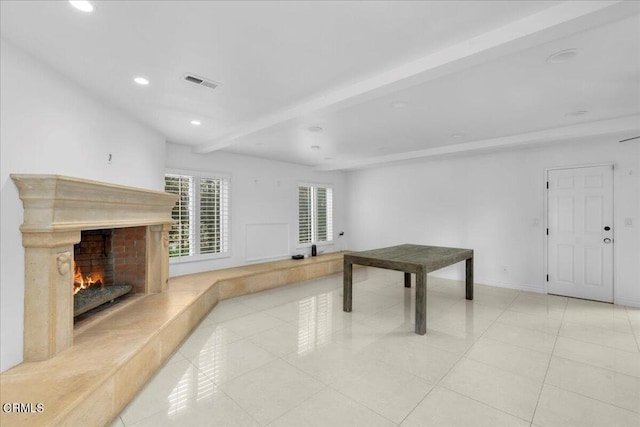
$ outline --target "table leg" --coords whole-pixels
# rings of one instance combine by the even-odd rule
[[[474,268],[473,257],[466,259],[466,300],[473,300],[474,292],[473,288],[474,276]]]
[[[404,287],[407,288],[411,288],[411,273],[405,272],[404,275]]]
[[[343,312],[352,312],[352,262],[344,258],[343,279]]]
[[[426,335],[426,297],[427,277],[425,272],[420,271],[416,273],[416,295],[415,318],[415,334]]]

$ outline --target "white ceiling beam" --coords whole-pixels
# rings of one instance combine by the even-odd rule
[[[465,152],[477,152],[504,149],[571,140],[602,135],[610,135],[626,132],[630,136],[637,136],[640,132],[640,115],[631,115],[611,119],[596,121],[533,132],[452,145],[440,146],[434,148],[354,160],[333,162],[314,168],[318,171],[352,170],[418,159],[435,158],[450,155],[455,155]]]
[[[272,127],[285,124],[292,121],[329,113],[354,105],[468,68],[499,57],[579,32],[586,29],[624,18],[640,10],[640,3],[627,1],[567,1],[517,21],[426,56],[346,87],[339,88],[287,109],[244,123],[225,135],[195,147],[193,152],[206,153],[226,148],[232,145],[241,138]]]

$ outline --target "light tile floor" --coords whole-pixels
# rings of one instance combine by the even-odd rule
[[[335,275],[221,302],[114,422],[113,426],[359,426],[640,426],[640,310],[620,306],[476,285],[474,302],[464,300],[464,285],[460,282],[428,277],[427,335],[414,335],[414,292],[403,287],[403,273],[374,269],[355,270],[353,313],[342,312],[342,275]]]

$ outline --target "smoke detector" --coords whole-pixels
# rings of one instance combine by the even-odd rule
[[[208,87],[206,88],[214,89],[218,87],[221,83],[192,74],[185,74],[183,77],[185,81],[201,86]]]

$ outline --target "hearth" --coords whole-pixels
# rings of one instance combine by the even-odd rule
[[[173,194],[56,175],[10,175],[18,188],[24,208],[24,221],[20,228],[25,251],[24,362],[49,359],[73,344],[74,322],[74,292],[76,288],[88,288],[93,293],[108,290],[102,298],[114,299],[113,285],[130,285],[132,293],[152,293],[163,292],[167,285],[169,260],[168,233],[172,223],[171,211],[179,196]],[[89,254],[83,253],[82,247],[90,248]]]

